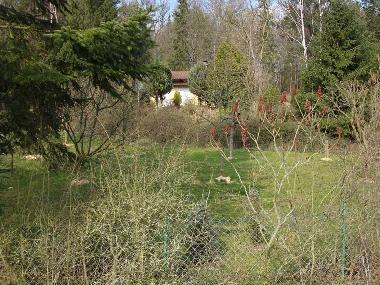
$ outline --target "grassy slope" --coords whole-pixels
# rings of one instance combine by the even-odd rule
[[[206,197],[209,195],[209,205],[217,214],[229,217],[239,216],[242,211],[242,207],[246,202],[245,191],[235,170],[236,169],[239,174],[246,189],[253,188],[259,193],[260,199],[266,209],[273,205],[273,197],[276,187],[274,178],[277,174],[280,181],[284,173],[285,169],[289,171],[297,163],[302,163],[285,181],[279,198],[300,200],[301,199],[311,199],[312,190],[317,203],[323,203],[329,197],[329,193],[335,189],[338,180],[341,174],[342,162],[337,156],[333,162],[324,162],[320,160],[321,155],[315,155],[308,153],[291,153],[284,157],[280,154],[273,152],[255,152],[249,153],[245,150],[236,150],[233,161],[224,163],[224,175],[232,177],[232,183],[228,184],[218,183],[213,179],[221,174],[220,167],[220,153],[212,149],[192,149],[186,152],[186,159],[190,162],[191,170],[196,172],[196,181],[191,185],[189,185],[190,192],[197,197]]]
[[[336,194],[339,190],[336,186],[340,177],[343,162],[336,156],[332,162],[324,162],[320,160],[321,156],[308,153],[291,153],[284,155],[268,151],[262,153],[256,152],[249,153],[245,150],[236,150],[232,162],[224,162],[224,167],[223,175],[232,177],[232,184],[227,184],[215,182],[215,178],[221,174],[220,169],[221,155],[217,150],[204,148],[190,148],[185,150],[184,155],[187,171],[194,173],[194,178],[183,186],[183,191],[192,196],[194,200],[208,199],[208,204],[214,218],[231,219],[220,224],[223,233],[221,237],[225,249],[232,249],[226,251],[225,263],[220,264],[221,274],[236,274],[252,278],[252,272],[261,276],[261,271],[269,272],[284,264],[282,259],[278,256],[274,258],[268,256],[253,244],[249,235],[249,224],[245,222],[237,223],[235,219],[246,216],[249,212],[248,204],[243,185],[248,188],[253,187],[258,193],[263,207],[273,214],[272,210],[276,187],[275,178],[281,179],[285,171],[291,169],[297,162],[301,164],[284,182],[284,186],[276,199],[284,215],[291,205],[296,207],[298,220],[291,218],[284,229],[289,243],[292,243],[292,223],[301,222],[305,232],[311,230],[311,220],[310,205],[314,205],[316,218],[322,219],[327,203],[338,203]],[[68,200],[66,195],[72,195],[71,205],[88,201],[94,196],[91,185],[68,191],[71,180],[78,175],[61,171],[49,172],[41,161],[27,161],[20,157],[16,157],[16,171],[12,174],[0,174],[0,228],[12,229],[12,225],[19,224],[28,224],[28,218],[35,223],[34,215],[38,216],[42,213],[46,213],[49,219],[59,219],[59,215],[64,215],[69,205],[62,202]],[[129,148],[128,155],[137,153],[148,160],[154,159],[152,153]],[[332,231],[320,228],[319,230],[327,234]],[[241,177],[243,183],[240,183],[235,168]],[[332,230],[338,233],[336,225],[332,225]],[[330,227],[329,223],[323,222],[324,227]],[[95,162],[93,168],[97,171],[98,166]],[[205,268],[205,275],[210,268]],[[276,265],[272,262],[283,262]],[[87,174],[93,172],[86,170]]]
[[[290,153],[286,158],[274,152],[255,152],[249,153],[245,150],[236,150],[232,162],[223,162],[223,169],[221,173],[221,157],[220,152],[214,149],[196,148],[187,149],[184,155],[188,171],[195,173],[193,181],[185,185],[184,190],[196,199],[208,199],[208,204],[215,215],[226,217],[240,217],[246,208],[247,202],[244,189],[235,170],[238,172],[246,189],[253,188],[259,193],[260,199],[266,209],[271,207],[275,188],[274,175],[281,177],[285,169],[291,169],[297,161],[303,163],[286,181],[279,197],[281,202],[281,196],[297,200],[304,199],[310,199],[312,190],[317,203],[322,203],[328,200],[328,195],[334,188],[340,175],[339,170],[342,162],[336,157],[333,162],[323,162],[320,155],[313,156],[310,154]],[[0,174],[0,215],[19,208],[32,207],[35,199],[44,200],[44,205],[52,210],[65,206],[60,204],[63,195],[67,195],[67,189],[71,181],[76,175],[63,171],[57,171],[49,172],[40,161],[28,161],[19,156],[15,156],[16,171],[12,174]],[[91,194],[91,185],[74,193],[74,200],[83,201]],[[228,184],[215,182],[215,178],[221,174],[232,177],[232,183]],[[2,165],[9,163],[2,158]]]

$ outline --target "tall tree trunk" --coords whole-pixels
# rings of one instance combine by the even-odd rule
[[[228,145],[229,149],[229,157],[227,158],[231,159],[233,158],[233,154],[234,140],[234,134],[235,124],[233,123],[231,127],[231,128],[229,136],[229,141]]]
[[[303,53],[305,60],[307,60],[307,53],[306,36],[305,31],[304,14],[304,0],[299,0],[299,8],[301,24],[302,37],[302,41]]]

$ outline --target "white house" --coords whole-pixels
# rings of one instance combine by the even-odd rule
[[[195,104],[198,104],[198,98],[195,94],[191,93],[188,84],[188,80],[189,72],[187,71],[171,71],[172,74],[173,88],[170,92],[164,95],[163,106],[167,106],[172,105],[173,97],[175,92],[178,91],[180,92],[182,101],[181,105],[185,105],[187,103],[191,102]]]

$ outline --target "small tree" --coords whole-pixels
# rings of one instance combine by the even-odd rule
[[[215,61],[208,67],[207,80],[208,91],[207,94],[206,101],[219,107],[226,109],[232,102],[234,98],[239,98],[244,96],[246,88],[245,79],[247,72],[247,62],[243,55],[232,45],[228,43],[222,43],[218,50]]]
[[[192,67],[190,71],[189,76],[188,82],[190,90],[193,94],[197,95],[200,101],[203,102],[209,103],[208,100],[208,93],[207,74],[208,68],[207,70],[207,65],[202,63],[203,64],[197,64]]]
[[[131,119],[134,101],[134,96],[127,96],[131,94],[119,87],[120,93],[126,98],[121,99],[113,96],[97,87],[94,87],[90,81],[83,80],[80,84],[80,91],[72,90],[72,96],[75,100],[74,105],[67,109],[66,113],[69,119],[64,124],[64,128],[70,140],[74,146],[77,158],[81,162],[91,157],[108,149],[113,141],[116,145],[122,143],[126,137],[126,133],[123,129],[129,119]]]
[[[153,70],[145,80],[143,88],[143,92],[147,96],[154,96],[156,104],[156,109],[158,109],[159,101],[162,101],[164,99],[164,95],[171,91],[173,86],[172,82],[172,78],[170,69],[165,66],[161,64],[156,64],[153,69]]]
[[[180,106],[182,102],[182,100],[180,92],[177,90],[176,90],[173,97],[173,105],[178,108],[180,108]]]

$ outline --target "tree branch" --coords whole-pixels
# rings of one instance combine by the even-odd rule
[[[21,25],[31,26],[35,26],[37,28],[45,30],[54,30],[59,28],[58,24],[54,22],[50,22],[49,20],[42,19],[38,19],[38,18],[30,14],[23,12],[17,11],[16,9],[2,5],[0,3],[0,20]]]

